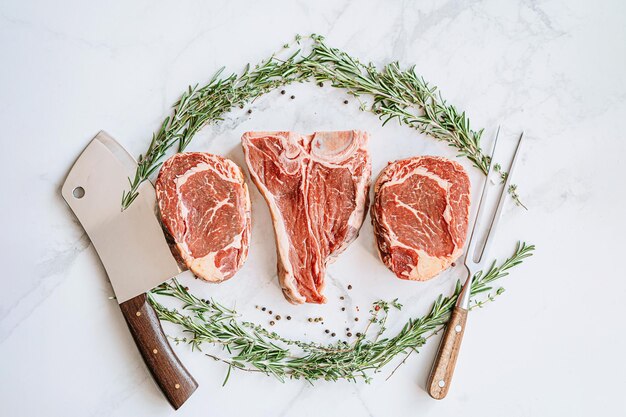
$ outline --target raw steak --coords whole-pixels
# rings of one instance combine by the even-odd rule
[[[273,220],[276,242],[279,281],[286,299],[293,304],[308,303],[324,303],[326,299],[323,294],[326,265],[340,253],[357,237],[369,204],[368,194],[371,177],[371,160],[367,147],[368,133],[357,131],[340,131],[336,132],[318,132],[311,135],[302,135],[292,132],[249,132],[243,135],[242,142],[247,164],[252,178],[268,204]]]
[[[211,282],[221,282],[233,276],[243,264],[247,256],[250,231],[250,203],[248,191],[241,168],[232,161],[217,155],[196,152],[175,154],[163,164],[156,182],[156,191],[162,222],[173,241],[176,252],[184,263],[196,276]]]
[[[468,176],[461,165],[455,162],[441,157],[423,156],[396,161],[389,164],[380,175],[375,184],[375,199],[371,213],[379,254],[384,263],[400,278],[421,281],[428,280],[447,268],[461,255],[467,232],[470,202],[470,184]]]

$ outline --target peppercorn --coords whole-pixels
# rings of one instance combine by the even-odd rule
[[[272,326],[276,323],[273,321],[271,321],[269,322],[270,326]]]
[[[246,112],[249,114],[253,113],[252,112],[252,110],[250,109]]]
[[[453,267],[457,266],[456,265],[456,263],[454,262],[450,265]]]
[[[341,311],[345,311],[346,309],[347,308],[343,307],[342,306]]]
[[[336,335],[336,333],[334,332],[330,334],[332,335],[330,336],[335,337]]]
[[[290,97],[291,99],[295,99],[295,95],[291,95]]]
[[[347,104],[349,103],[348,100],[343,100],[345,101],[342,103]]]
[[[351,290],[352,289],[352,285],[349,284],[347,288],[349,289],[347,290]]]
[[[274,313],[270,310],[269,309],[268,314],[272,315]]]
[[[351,337],[352,335],[351,331],[350,333],[349,331],[347,334],[348,337]]]
[[[323,87],[324,83],[323,85],[323,82],[319,82],[318,85],[319,87]]]
[[[281,320],[281,316],[280,315],[276,315],[275,318],[277,320]]]
[[[280,94],[281,93],[283,95],[287,92],[285,90],[281,90]]]
[[[344,300],[346,298],[344,296],[340,296],[340,300]]]
[[[354,321],[359,321],[359,319],[360,318],[356,317],[355,316]]]
[[[286,318],[287,320],[291,320],[291,316],[287,316]]]
[[[326,328],[325,333],[329,334],[327,333],[329,333],[331,332],[327,329]]]
[[[350,328],[346,328],[346,331],[350,331]]]
[[[357,334],[356,332],[356,336],[360,338],[362,335],[359,331]]]
[[[308,318],[308,321],[311,322],[314,320],[312,318]]]
[[[380,310],[380,306],[378,305],[376,305],[374,309],[375,311],[379,311]]]
[[[262,311],[266,311],[266,307],[262,307],[261,309]]]

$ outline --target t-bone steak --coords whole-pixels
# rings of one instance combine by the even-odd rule
[[[464,169],[460,164],[442,157],[422,156],[392,162],[383,170],[375,184],[375,197],[371,215],[379,254],[386,266],[402,279],[421,281],[430,279],[449,266],[461,255],[467,232],[470,203],[470,181]]]
[[[217,155],[206,153],[193,152],[175,154],[163,164],[156,182],[156,191],[162,222],[174,243],[175,250],[186,266],[198,277],[210,282],[220,282],[230,278],[238,271],[247,257],[249,242],[251,219],[249,192],[241,168],[232,161]]]
[[[326,265],[339,254],[357,237],[369,204],[368,194],[371,177],[371,159],[367,148],[368,134],[360,131],[335,131],[303,135],[292,132],[248,132],[243,135],[242,142],[247,164],[252,178],[268,204],[273,221],[277,250],[278,276],[282,290],[287,300],[293,304],[308,303],[324,303],[326,299],[323,294]]]

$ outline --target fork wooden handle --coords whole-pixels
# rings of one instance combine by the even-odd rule
[[[432,398],[437,399],[443,399],[447,395],[451,382],[466,325],[468,310],[455,306],[445,330],[438,349],[426,386],[427,391]]]

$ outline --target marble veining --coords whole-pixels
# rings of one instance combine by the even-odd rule
[[[622,220],[626,196],[623,167],[626,144],[623,122],[626,111],[626,4],[615,0],[594,3],[561,0],[381,2],[367,1],[172,2],[56,2],[7,0],[0,5],[0,123],[3,127],[0,165],[3,181],[1,204],[3,274],[0,309],[0,414],[10,416],[174,416],[146,370],[127,330],[101,264],[86,235],[61,198],[59,188],[76,156],[101,128],[113,134],[134,156],[141,153],[179,95],[189,84],[204,83],[223,65],[229,73],[266,57],[297,34],[323,33],[329,43],[380,66],[393,60],[412,65],[451,102],[467,112],[474,128],[485,127],[484,142],[488,147],[498,124],[503,124],[503,162],[515,136],[524,129],[527,140],[514,178],[528,211],[509,205],[498,233],[493,257],[505,258],[519,239],[537,244],[537,255],[497,284],[508,290],[492,305],[471,313],[458,367],[448,399],[436,403],[422,390],[439,338],[435,337],[386,380],[403,357],[399,357],[374,375],[373,383],[278,381],[256,373],[234,372],[223,388],[226,366],[180,344],[174,348],[201,385],[198,391],[176,415],[329,416],[482,415],[486,416],[617,415],[623,408],[626,366],[621,356],[626,349],[621,310],[626,289],[621,259],[626,224]],[[387,330],[393,334],[410,318],[424,314],[437,294],[449,292],[463,273],[460,264],[425,283],[400,281],[378,260],[369,215],[356,241],[328,268],[326,294],[330,302],[323,306],[292,306],[284,301],[276,276],[276,254],[269,212],[258,190],[250,183],[253,223],[249,259],[233,280],[210,286],[186,274],[180,278],[196,292],[235,307],[248,320],[267,325],[271,317],[254,306],[266,306],[291,321],[279,320],[273,328],[285,336],[328,342],[327,328],[344,338],[348,326],[354,334],[364,328],[372,300],[399,298],[404,310],[391,312]],[[375,116],[358,111],[358,101],[341,91],[312,84],[286,86],[287,94],[273,91],[200,131],[188,149],[222,154],[245,166],[239,140],[244,131],[265,130],[314,131],[360,129],[370,131],[374,177],[392,160],[422,154],[455,157],[455,150],[394,122],[382,128]],[[458,159],[469,170],[475,196],[483,177],[467,160]],[[176,337],[180,331],[166,322],[166,332]],[[324,316],[324,324],[309,323],[306,318]],[[218,348],[206,347],[208,353],[222,355]]]

